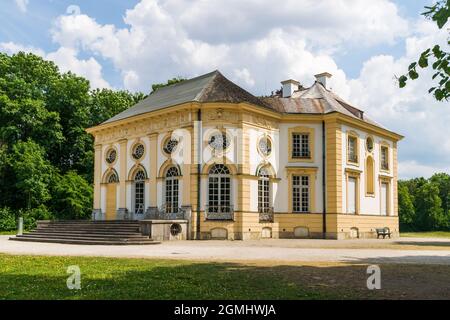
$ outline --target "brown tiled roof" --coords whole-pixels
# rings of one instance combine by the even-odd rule
[[[210,73],[161,88],[130,108],[124,111],[103,123],[109,123],[145,113],[188,102],[200,102],[204,103],[211,102],[237,103],[246,102],[265,108],[269,108],[281,113],[324,114],[338,112],[367,122],[383,128],[381,125],[370,119],[359,109],[346,102],[335,94],[327,89],[319,82],[315,82],[311,87],[306,89],[302,87],[289,98],[282,98],[280,93],[269,97],[257,97],[237,85],[229,80],[216,70]]]

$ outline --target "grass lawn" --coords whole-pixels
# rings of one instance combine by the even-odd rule
[[[401,232],[400,235],[402,237],[414,237],[433,238],[449,238],[450,240],[450,231],[432,231],[430,232]]]
[[[257,263],[215,263],[167,260],[69,257],[18,256],[0,254],[0,299],[353,299],[444,298],[450,299],[450,285],[448,281],[450,266],[424,265],[381,265],[383,290],[368,290],[366,286],[367,274],[367,265],[359,264],[327,263],[310,263],[298,265],[284,265]],[[81,271],[81,290],[70,290],[66,288],[67,266],[78,265]]]
[[[17,231],[0,231],[0,235],[16,235],[17,233]]]

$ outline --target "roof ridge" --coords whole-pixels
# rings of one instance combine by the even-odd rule
[[[164,91],[168,89],[172,88],[188,83],[201,79],[206,78],[214,74],[220,73],[217,69],[213,71],[208,73],[184,80],[173,84],[167,85],[158,89],[151,93],[155,93],[157,91],[162,90]]]
[[[195,97],[194,100],[198,102],[199,100],[200,102],[201,98],[204,94],[207,89],[208,88],[210,87],[218,75],[222,75],[219,70],[218,71],[217,69],[212,72],[208,73],[208,75],[213,75],[206,85],[203,86],[203,87],[198,93]]]

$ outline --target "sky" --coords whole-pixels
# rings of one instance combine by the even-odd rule
[[[89,79],[92,87],[149,92],[152,84],[178,76],[189,78],[218,69],[228,78],[255,95],[266,95],[280,87],[280,81],[291,78],[299,80],[306,87],[313,83],[315,74],[327,71],[333,75],[330,85],[334,92],[389,129],[406,136],[399,144],[399,178],[428,177],[437,172],[450,172],[450,102],[436,102],[427,92],[432,85],[431,72],[427,70],[422,71],[419,80],[412,82],[404,89],[399,89],[395,79],[406,72],[408,65],[417,59],[422,51],[436,43],[447,47],[448,30],[439,30],[432,22],[419,15],[432,0],[285,0],[279,3],[268,0],[98,0],[2,0],[1,6],[0,51],[12,54],[21,51],[33,52],[55,62],[63,72],[70,70]]]

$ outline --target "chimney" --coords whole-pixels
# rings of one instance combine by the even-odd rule
[[[315,75],[316,81],[320,83],[327,89],[330,89],[327,86],[327,79],[332,77],[332,74],[328,73],[329,72],[325,72],[323,73],[317,74]]]
[[[282,83],[282,97],[285,98],[291,97],[293,93],[299,89],[299,87],[300,83],[298,81],[291,79],[280,82]]]

